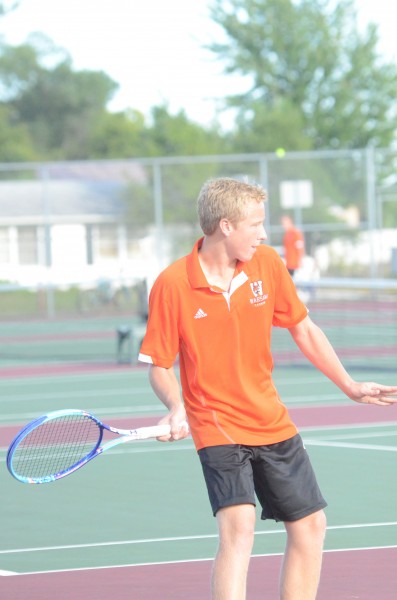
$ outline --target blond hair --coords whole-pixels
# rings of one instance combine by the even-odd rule
[[[212,235],[216,230],[221,219],[226,218],[234,225],[245,218],[247,214],[247,207],[250,203],[255,202],[260,203],[266,201],[266,191],[258,184],[245,182],[240,180],[229,178],[218,178],[209,180],[203,185],[199,194],[197,204],[200,225],[205,235]]]

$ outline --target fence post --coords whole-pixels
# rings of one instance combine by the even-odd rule
[[[52,247],[51,224],[51,218],[50,201],[48,189],[48,170],[44,167],[40,170],[42,185],[43,214],[44,228],[44,245],[45,263],[47,270],[46,294],[47,304],[46,309],[48,318],[53,318],[55,314],[54,288],[50,280],[50,276],[52,260]]]
[[[164,253],[163,249],[164,243],[164,228],[163,205],[162,182],[161,164],[158,160],[154,159],[153,166],[153,185],[154,205],[154,209],[156,233],[156,249],[158,268],[160,272],[164,267]]]
[[[267,159],[265,155],[264,155],[259,158],[259,179],[260,183],[268,194],[268,163]],[[265,221],[265,228],[268,238],[268,242],[271,243],[270,224],[270,202],[268,201],[266,202]]]
[[[366,181],[367,187],[367,203],[368,221],[367,226],[369,235],[370,253],[370,275],[372,278],[376,278],[378,270],[377,266],[375,250],[374,246],[375,242],[375,231],[377,230],[376,215],[376,185],[375,162],[375,154],[373,145],[369,144],[365,150],[366,162],[366,169],[367,177]]]

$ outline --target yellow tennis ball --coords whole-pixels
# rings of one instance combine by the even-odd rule
[[[285,149],[280,147],[276,149],[275,153],[277,157],[282,158],[284,157],[286,153]]]

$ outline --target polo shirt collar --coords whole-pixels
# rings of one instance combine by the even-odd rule
[[[190,285],[194,288],[211,288],[204,274],[199,261],[198,254],[203,242],[204,237],[200,237],[195,244],[191,253],[187,257],[186,263],[187,267],[187,273]],[[235,276],[239,274],[243,270],[245,262],[238,261],[236,267]]]

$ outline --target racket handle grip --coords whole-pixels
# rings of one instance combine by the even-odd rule
[[[150,427],[143,427],[138,429],[136,433],[139,433],[139,439],[146,439],[159,437],[164,436],[169,434],[171,429],[169,424],[163,424]],[[186,421],[182,421],[179,426],[184,429],[188,432],[189,430],[188,424]]]
[[[171,428],[169,424],[162,424],[164,425],[159,425],[155,427],[162,433],[157,433],[156,436],[157,437],[170,434]],[[179,427],[186,430],[186,432],[189,432],[189,427],[187,421],[183,421],[179,423]]]

